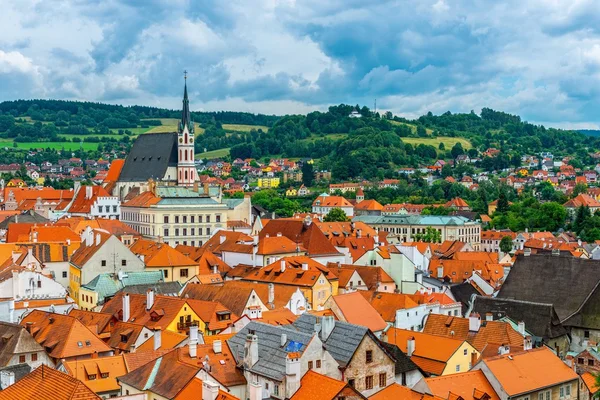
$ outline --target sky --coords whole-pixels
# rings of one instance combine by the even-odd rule
[[[38,0],[0,1],[0,100],[43,98],[83,100],[129,105],[136,104],[180,109],[184,70],[188,70],[188,86],[192,110],[234,110],[272,114],[305,113],[341,103],[367,105],[409,118],[431,113],[480,111],[484,106],[516,114],[528,121],[563,128],[600,128],[600,7],[597,0],[289,0],[100,0],[44,1]]]

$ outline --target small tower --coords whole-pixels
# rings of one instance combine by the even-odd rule
[[[182,113],[182,117],[178,127],[178,153],[177,176],[177,182],[178,186],[192,187],[197,178],[197,174],[194,162],[195,153],[194,152],[194,125],[189,108],[189,103],[187,89],[187,71],[184,71],[184,92]]]
[[[361,202],[365,199],[364,197],[364,193],[362,189],[363,188],[359,188],[356,193],[356,203],[360,203]]]

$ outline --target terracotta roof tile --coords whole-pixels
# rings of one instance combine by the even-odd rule
[[[146,191],[126,201],[121,205],[124,207],[149,207],[158,203],[161,201],[161,198],[155,195],[150,191]]]
[[[384,207],[380,203],[375,200],[364,200],[355,205],[355,209],[357,210],[366,211],[382,211]]]
[[[409,295],[396,293],[388,293],[369,291],[356,291],[359,293],[370,303],[386,322],[395,322],[396,318],[396,311],[402,309],[417,307],[418,305]]]
[[[337,280],[337,276],[330,272],[328,268],[317,262],[307,256],[292,256],[282,258],[271,264],[259,269],[253,273],[246,276],[242,280],[265,282],[269,282],[277,284],[284,284],[298,286],[311,287],[315,285],[319,276],[323,275],[330,281]],[[282,272],[281,264],[285,262],[285,268]],[[306,265],[306,270],[303,269],[303,265]]]
[[[387,326],[387,324],[372,305],[358,292],[353,292],[331,297],[343,315],[343,320],[352,324],[364,326],[375,332],[384,330]],[[340,315],[338,319],[342,319]]]
[[[326,265],[328,269],[332,274],[337,275],[337,270],[346,270],[355,271],[358,273],[369,290],[378,290],[378,284],[387,284],[395,288],[395,282],[380,266],[359,266],[351,264],[339,264],[330,262]]]
[[[154,339],[152,338],[148,339],[137,348],[136,352],[144,352],[160,350],[166,351],[174,349],[179,346],[189,338],[185,335],[167,330],[162,330],[160,334],[161,334],[161,345],[158,349],[154,349]]]
[[[0,397],[4,400],[100,400],[101,398],[94,393],[82,382],[66,374],[52,368],[42,365],[35,370],[1,392]]]
[[[591,394],[595,394],[599,389],[599,388],[596,383],[596,377],[592,374],[590,372],[586,372],[581,375],[581,378],[585,384]]]
[[[336,399],[340,393],[347,385],[346,383],[320,374],[314,371],[310,370],[301,378],[300,387],[292,397],[290,400],[321,399],[319,400],[332,400]]]
[[[154,241],[146,239],[139,239],[130,246],[131,251],[138,256],[144,256],[144,262],[147,268],[150,267],[194,267],[198,264],[195,261],[173,248],[167,244],[154,242]]]
[[[475,391],[487,394],[489,400],[499,400],[499,397],[481,370],[467,372],[435,377],[425,378],[425,382],[431,393],[436,396],[446,398],[449,392],[461,397],[465,400],[481,400],[481,396],[475,397],[474,394]]]
[[[189,346],[177,349],[179,361],[194,366],[201,368],[208,355],[208,361],[210,369],[209,374],[223,386],[228,387],[246,384],[246,380],[241,369],[237,367],[234,357],[232,357],[232,353],[227,341],[221,341],[221,353],[214,353],[214,344],[201,344],[197,345],[197,353],[196,358],[191,358],[189,354]]]
[[[130,304],[130,318],[128,322],[146,326],[151,329],[158,327],[164,328],[173,321],[185,304],[185,300],[175,297],[155,295],[154,300],[154,304],[150,310],[146,310],[146,300],[147,296],[144,294],[134,294],[129,294]],[[102,312],[118,316],[118,320],[122,320],[122,315],[123,297],[126,293],[126,289],[119,292],[103,306]]]
[[[102,248],[104,244],[111,236],[111,235],[102,231],[98,231],[94,230],[94,240],[91,246],[83,244],[76,250],[71,257],[71,263],[77,267],[82,268],[100,248]],[[98,236],[100,239],[99,244],[97,240]]]
[[[121,171],[125,163],[125,159],[116,159],[111,162],[111,163],[107,174],[105,179],[104,180],[105,183],[110,182],[114,182],[118,181]]]
[[[348,200],[341,196],[334,196],[328,195],[326,196],[318,196],[313,202],[313,206],[317,205],[317,201],[320,207],[352,207],[352,204]]]
[[[369,397],[369,400],[391,400],[396,399],[401,400],[433,400],[434,396],[427,394],[423,394],[415,391],[405,386],[401,386],[399,383],[395,383]]]
[[[99,394],[105,393],[111,391],[116,391],[120,390],[120,386],[117,381],[117,377],[124,375],[128,372],[124,359],[122,355],[113,356],[73,361],[68,361],[63,364],[66,369],[68,374],[81,381],[93,392]],[[95,375],[91,380],[90,375]]]
[[[102,186],[81,186],[69,208],[69,213],[90,213],[93,205],[98,199],[98,197],[112,197]]]
[[[316,223],[307,223],[301,220],[270,220],[263,228],[259,234],[261,239],[267,235],[271,236],[275,236],[279,233],[291,240],[295,242],[300,242],[307,252],[310,257],[318,256],[340,254],[330,242],[319,228]]]

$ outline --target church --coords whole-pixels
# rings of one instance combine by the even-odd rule
[[[150,190],[149,185],[153,182],[160,186],[175,186],[193,188],[198,181],[198,176],[194,161],[195,154],[194,147],[194,140],[195,128],[190,112],[186,77],[184,88],[183,105],[181,119],[178,125],[177,132],[161,133],[150,133],[139,135],[125,161],[113,191],[113,195],[118,196],[122,201],[131,196],[132,192],[137,194]]]
[[[112,188],[112,194],[121,198],[121,220],[147,238],[174,246],[179,245],[202,246],[216,231],[227,229],[228,220],[241,220],[249,224],[251,220],[251,198],[222,200],[220,187],[199,186],[199,178],[194,162],[195,154],[194,150],[195,128],[190,112],[186,77],[184,88],[182,115],[176,132],[164,133],[148,133],[139,135],[122,166],[118,178]]]

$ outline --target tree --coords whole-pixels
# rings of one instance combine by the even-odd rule
[[[509,236],[505,236],[501,239],[500,244],[500,250],[504,253],[509,253],[513,248],[513,242],[511,237]]]
[[[575,197],[580,194],[586,194],[588,190],[587,185],[584,183],[577,183],[574,188],[572,193],[573,197]]]
[[[314,171],[313,164],[308,162],[304,162],[302,166],[302,181],[305,186],[308,187],[312,186],[314,181]]]
[[[451,151],[452,157],[455,159],[460,155],[464,154],[464,150],[461,143],[459,142],[458,142],[452,147]]]
[[[346,213],[340,208],[335,208],[331,209],[325,216],[323,220],[325,222],[346,222],[348,219]]]
[[[508,211],[509,207],[509,203],[506,194],[505,190],[501,190],[499,195],[497,207],[497,212],[502,213],[504,213]]]
[[[444,178],[448,177],[453,175],[452,167],[448,164],[444,164],[441,170],[441,176]]]

